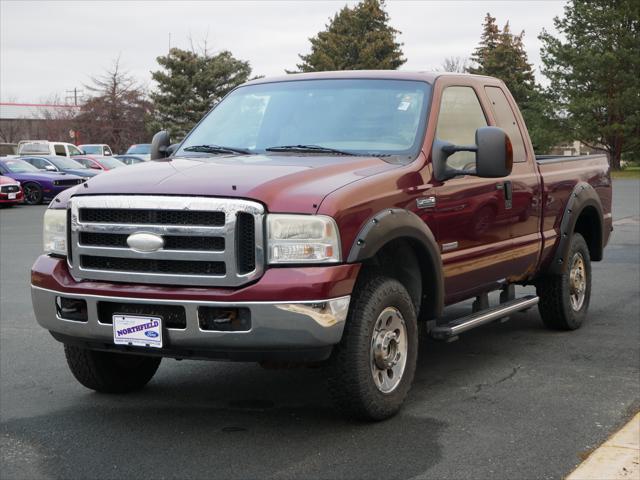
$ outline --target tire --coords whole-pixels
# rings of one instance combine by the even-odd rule
[[[23,184],[24,198],[24,203],[30,205],[37,205],[42,203],[43,199],[43,193],[42,188],[39,184],[31,182]]]
[[[328,363],[328,389],[334,401],[348,416],[364,420],[383,420],[396,414],[400,409],[411,387],[416,367],[418,348],[418,336],[416,315],[412,300],[404,286],[396,280],[381,276],[374,276],[359,282],[353,297],[342,340],[334,349]],[[378,362],[387,368],[384,362],[393,360],[397,362],[386,370],[381,369]],[[380,346],[385,344],[385,334],[388,343],[387,358],[382,358],[385,352]],[[382,327],[374,336],[374,327]],[[384,385],[378,386],[377,382],[388,382]],[[395,387],[388,389],[396,381]]]
[[[151,380],[158,368],[162,357],[151,357],[139,355],[97,351],[65,344],[64,349],[68,365],[75,378],[83,385],[88,388],[103,393],[125,393],[142,388]]]
[[[578,233],[574,233],[571,240],[565,272],[557,275],[546,275],[537,285],[537,293],[540,298],[538,308],[544,324],[547,328],[557,330],[574,330],[580,328],[587,314],[591,293],[591,265],[588,247],[583,237]]]

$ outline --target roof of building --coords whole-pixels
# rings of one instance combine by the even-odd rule
[[[60,115],[79,111],[80,106],[71,105],[49,104],[17,103],[0,103],[0,119],[4,120],[19,119],[28,119],[33,120],[49,118],[55,118]]]

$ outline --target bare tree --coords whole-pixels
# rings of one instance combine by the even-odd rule
[[[81,112],[77,119],[76,125],[84,143],[107,143],[117,152],[124,150],[133,143],[144,142],[148,140],[148,133],[146,129],[146,120],[150,113],[151,105],[144,90],[130,74],[122,69],[119,57],[103,75],[91,78],[91,85],[84,85],[90,96],[81,108]]]
[[[445,72],[462,73],[467,72],[468,64],[468,59],[464,57],[455,57],[451,56],[446,58],[443,62],[441,67]]]

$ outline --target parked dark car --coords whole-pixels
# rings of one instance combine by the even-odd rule
[[[72,159],[90,169],[98,171],[107,171],[112,169],[122,167],[126,164],[118,160],[113,157],[103,156],[86,155],[82,156],[76,156]]]
[[[40,170],[30,164],[19,158],[8,158],[0,160],[0,174],[14,179],[21,183],[24,193],[24,203],[31,205],[39,204],[46,200],[50,200],[59,193],[70,187],[82,183],[86,180],[78,176],[59,172],[48,172]]]
[[[23,189],[18,181],[12,178],[0,175],[0,206],[12,206],[19,203],[23,203],[24,197]]]
[[[20,158],[40,170],[44,170],[52,172],[62,172],[80,176],[88,179],[100,173],[98,170],[91,169],[72,159],[66,157],[56,156],[24,156]]]
[[[151,144],[134,144],[129,147],[125,154],[128,155],[134,155],[144,159],[145,160],[150,160],[150,154]]]
[[[117,155],[112,158],[115,158],[119,160],[127,165],[132,165],[145,162],[149,160],[143,158],[139,156],[131,155]]]

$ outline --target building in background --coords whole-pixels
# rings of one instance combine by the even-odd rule
[[[42,140],[61,141],[75,143],[79,141],[73,129],[73,120],[80,111],[80,107],[72,105],[50,104],[4,103],[0,103],[0,142],[16,143],[22,140]]]

